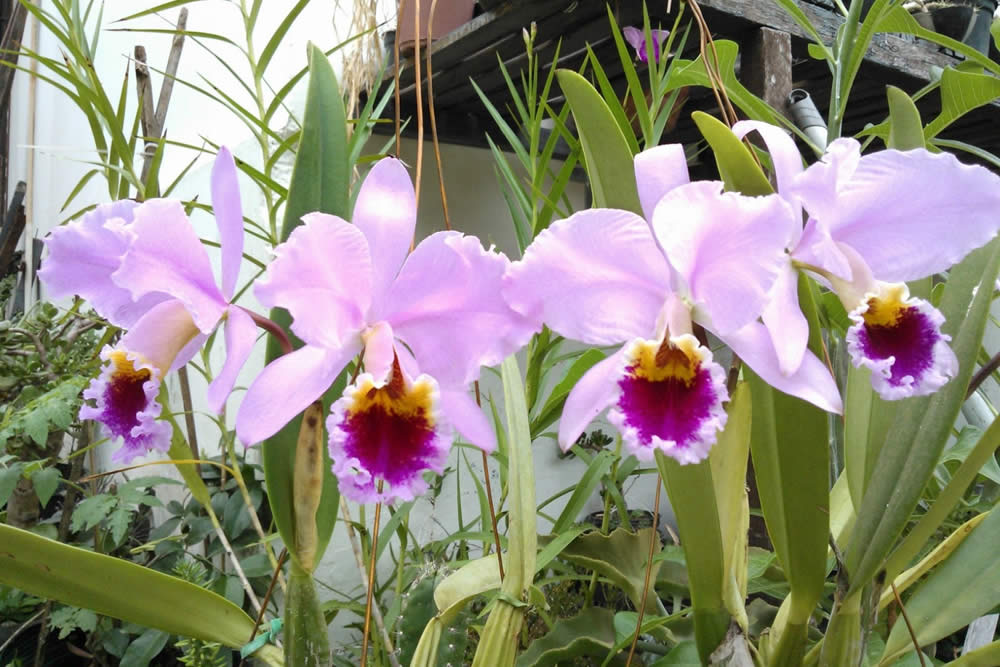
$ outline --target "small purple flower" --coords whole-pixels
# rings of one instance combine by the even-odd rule
[[[639,60],[644,63],[648,62],[648,51],[644,31],[640,28],[630,26],[622,28],[622,32],[625,39],[636,51],[636,55]],[[650,32],[652,39],[652,46],[654,58],[654,62],[659,63],[661,56],[661,51],[664,43],[669,35],[669,31],[658,29],[651,29]]]
[[[163,409],[156,400],[163,375],[189,362],[219,323],[225,321],[226,363],[208,388],[209,408],[219,413],[256,339],[256,325],[248,313],[230,304],[242,258],[243,224],[235,164],[229,150],[221,148],[212,172],[212,200],[221,240],[222,258],[222,289],[217,285],[208,256],[178,200],[152,199],[141,204],[118,202],[98,209],[88,218],[56,231],[48,242],[50,251],[42,276],[54,296],[75,292],[88,299],[109,320],[129,330],[115,346],[107,346],[100,355],[108,363],[83,394],[95,403],[81,408],[81,418],[100,420],[113,437],[123,439],[123,446],[113,457],[124,464],[149,451],[167,451],[170,443],[170,427],[156,420]]]
[[[944,317],[929,302],[910,296],[902,282],[919,279],[946,270],[974,249],[986,244],[1000,230],[1000,178],[981,167],[963,165],[950,153],[933,154],[922,149],[908,151],[886,150],[862,156],[858,141],[842,138],[832,142],[822,160],[803,170],[795,144],[782,130],[762,123],[743,121],[732,128],[739,137],[756,129],[767,142],[775,165],[779,193],[810,216],[804,230],[789,244],[789,261],[779,282],[788,289],[777,289],[763,317],[785,372],[794,371],[798,354],[805,350],[808,329],[798,307],[794,264],[814,271],[836,291],[854,323],[847,333],[848,348],[855,366],[871,368],[873,387],[886,401],[930,393],[944,385],[958,370],[957,359],[947,344],[949,337],[940,331]]]
[[[478,378],[481,365],[494,365],[520,347],[531,336],[531,325],[508,307],[500,294],[500,282],[509,262],[503,255],[483,249],[478,240],[453,231],[433,234],[408,253],[416,222],[415,192],[403,163],[388,157],[375,165],[360,188],[351,223],[332,215],[312,212],[275,252],[276,257],[254,289],[262,304],[287,308],[293,317],[292,330],[306,345],[270,363],[248,389],[237,418],[237,431],[243,443],[252,444],[268,438],[327,390],[346,365],[361,352],[364,370],[335,403],[327,422],[333,468],[345,496],[359,502],[392,502],[411,499],[426,490],[423,471],[441,472],[455,429],[470,442],[490,452],[496,445],[492,426],[468,393],[468,385]]]
[[[503,293],[515,310],[568,338],[595,345],[625,344],[620,350],[585,373],[567,398],[559,429],[559,445],[568,450],[593,418],[610,406],[609,420],[620,429],[628,452],[648,461],[656,448],[685,464],[704,460],[726,418],[721,404],[728,399],[724,371],[692,334],[692,319],[727,343],[768,381],[774,376],[785,389],[834,412],[841,408],[836,386],[821,362],[810,354],[792,377],[782,378],[764,327],[757,321],[785,259],[784,248],[796,223],[792,208],[778,196],[748,197],[723,191],[721,182],[689,182],[682,146],[656,147],[635,156],[638,192],[645,219],[626,211],[603,209],[585,210],[552,225],[536,238],[521,261],[510,265]]]

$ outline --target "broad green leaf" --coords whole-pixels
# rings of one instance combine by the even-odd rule
[[[982,442],[983,431],[975,427],[967,426],[961,430],[955,443],[943,453],[940,464],[957,462],[959,466],[975,452],[980,444],[984,444],[988,449],[990,444]],[[996,484],[1000,485],[1000,466],[993,455],[988,455],[978,473]],[[974,461],[983,461],[979,457]]]
[[[912,99],[902,90],[894,86],[888,86],[887,91],[890,121],[890,129],[888,143],[888,148],[906,151],[917,148],[925,148],[925,142],[922,123],[919,112]]]
[[[650,667],[690,667],[701,664],[697,647],[694,641],[684,641],[675,646],[667,655],[653,663]]]
[[[954,473],[946,486],[938,495],[931,507],[908,533],[897,549],[891,554],[886,564],[887,577],[894,578],[922,550],[925,544],[938,529],[941,524],[960,502],[966,491],[987,462],[996,466],[994,454],[1000,444],[1000,418],[996,418]]]
[[[715,490],[724,555],[723,601],[727,609],[745,632],[748,624],[744,601],[746,597],[749,517],[749,508],[746,478],[751,432],[751,409],[750,386],[741,382],[732,394],[727,409],[728,416],[725,429],[719,434],[717,443],[711,449],[709,459]]]
[[[518,667],[543,667],[558,666],[583,657],[603,658],[615,645],[614,612],[600,607],[588,607],[572,618],[558,620],[548,633],[534,640],[517,660]]]
[[[973,109],[990,103],[1000,97],[1000,79],[993,75],[947,68],[942,74],[940,90],[941,94],[941,113],[928,124],[924,131],[925,138],[930,139],[936,136],[952,123]]]
[[[349,219],[349,194],[351,171],[347,156],[346,120],[343,102],[333,70],[324,53],[315,46],[310,46],[310,76],[300,142],[292,175],[281,238],[286,240],[306,212],[319,211]],[[295,451],[301,420],[298,416],[262,445],[261,453],[268,493],[276,527],[286,547],[293,552],[295,543],[293,507],[293,484]],[[334,475],[325,475],[321,503],[316,517],[317,537],[316,560],[320,559],[331,536],[338,512],[339,496]],[[343,391],[344,382],[342,378],[323,397],[325,409]],[[271,318],[287,330],[291,317],[283,308],[271,311]],[[280,346],[272,339],[268,339],[267,360],[272,361],[281,355]],[[323,447],[327,469],[333,464]]]
[[[21,477],[24,466],[23,462],[15,462],[5,468],[0,469],[0,508],[2,508],[6,503]]]
[[[594,571],[610,580],[628,596],[637,609],[646,597],[646,614],[662,614],[662,606],[652,586],[661,564],[655,557],[660,548],[658,536],[654,536],[655,528],[645,528],[637,532],[632,532],[624,528],[618,528],[606,536],[595,530],[579,537],[562,550],[561,558]],[[655,539],[654,562],[650,579],[650,590],[644,596],[647,561],[651,539]]]
[[[974,63],[996,74],[1000,74],[1000,65],[968,45],[939,33],[922,27],[910,13],[902,5],[896,5],[882,15],[876,27],[878,32],[902,33],[912,34],[925,40],[939,44],[962,54],[967,62]]]
[[[439,611],[444,611],[453,606],[468,600],[480,594],[500,587],[502,583],[496,553],[471,561],[449,575],[437,585],[433,593],[434,603]]]
[[[120,667],[148,667],[149,663],[160,653],[165,646],[170,636],[169,634],[159,630],[147,629],[134,640],[129,645],[121,659]]]
[[[46,506],[58,487],[61,476],[58,468],[52,467],[47,467],[39,470],[32,474],[31,479],[37,496],[42,506]]]
[[[752,196],[771,194],[775,191],[748,149],[726,125],[704,112],[697,111],[692,114],[692,118],[706,140],[713,149],[722,179],[729,190]]]
[[[946,538],[935,546],[933,550],[912,567],[893,579],[896,590],[901,593],[908,589],[917,582],[932,569],[950,557],[959,546],[988,515],[987,513],[977,515],[960,526]],[[880,610],[884,608],[895,600],[892,588],[886,588],[882,593],[878,606]]]
[[[716,39],[713,48],[708,50],[710,63],[716,64],[727,93],[732,102],[752,119],[764,121],[776,125],[782,125],[782,116],[762,100],[748,91],[739,80],[735,72],[735,64],[739,55],[739,46],[733,41]],[[711,88],[712,84],[707,72],[703,55],[693,61],[678,59],[675,64],[675,69],[666,88],[667,91],[686,86],[698,86]],[[714,59],[717,52],[718,60]]]
[[[847,569],[851,576],[851,592],[859,590],[877,574],[907,522],[936,466],[964,399],[981,343],[1000,261],[1000,241],[995,241],[976,251],[952,269],[939,308],[945,319],[942,332],[952,337],[952,348],[959,362],[959,370],[955,378],[933,395],[910,398],[899,407],[896,418],[873,470],[863,501],[857,508],[857,519],[847,552]]]
[[[612,113],[597,90],[584,78],[572,70],[559,69],[556,76],[574,116],[584,154],[585,164],[593,193],[594,206],[623,209],[642,215],[634,174],[633,156],[628,144]]]
[[[915,631],[918,644],[922,646],[932,643],[960,629],[995,607],[1000,596],[1000,568],[996,568],[996,547],[1000,539],[1000,508],[994,508],[987,516],[958,547],[950,557],[930,574],[906,601],[906,612]],[[881,664],[887,664],[912,649],[912,642],[905,625],[896,623],[889,635]]]
[[[0,556],[5,564],[0,570],[0,583],[18,588],[34,595],[93,610],[98,613],[170,633],[239,648],[248,641],[255,622],[239,608],[214,593],[180,579],[119,559],[63,544],[0,523]]]
[[[844,408],[844,419],[845,475],[853,506],[859,507],[879,453],[883,447],[900,402],[883,401],[871,385],[871,371],[866,368],[856,368],[852,366],[848,369]]]
[[[710,655],[723,640],[730,625],[730,614],[726,611],[723,593],[726,568],[719,514],[716,503],[715,486],[710,461],[683,465],[656,450],[656,461],[677,520],[680,541],[685,554],[695,627],[695,637],[702,660],[707,663]]]

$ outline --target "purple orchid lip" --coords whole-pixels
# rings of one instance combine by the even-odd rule
[[[429,376],[421,375],[411,382],[395,359],[390,375],[384,383],[378,383],[370,373],[363,373],[333,406],[327,424],[330,435],[329,449],[333,463],[333,472],[338,478],[341,491],[347,498],[361,503],[407,501],[426,491],[428,486],[421,473],[430,470],[440,474],[443,470],[452,438],[451,429],[440,420],[440,396],[437,382]],[[387,483],[388,487],[375,488],[378,481]]]
[[[945,320],[940,312],[926,301],[910,297],[906,284],[879,284],[878,293],[869,293],[862,304],[850,313],[850,319],[855,323],[848,331],[846,337],[848,348],[855,366],[870,368],[873,386],[883,399],[892,400],[935,392],[956,374],[958,367],[957,359],[948,344],[950,337],[939,330]]]
[[[166,452],[169,448],[171,428],[167,422],[157,421],[162,409],[157,399],[160,385],[161,374],[159,370],[136,354],[126,350],[107,347],[102,351],[101,358],[108,362],[101,373],[84,392],[84,399],[94,401],[94,406],[84,404],[80,411],[80,419],[92,419],[101,422],[112,439],[122,438],[123,444],[112,456],[112,460],[118,463],[128,464],[136,458],[152,451]]]
[[[623,371],[618,383],[620,394],[607,418],[621,430],[626,447],[641,460],[650,460],[656,448],[683,464],[696,463],[706,458],[726,420],[726,414],[721,404],[728,399],[723,369],[712,360],[711,352],[699,344],[694,336],[687,334],[658,341],[638,339],[628,344],[624,350]]]

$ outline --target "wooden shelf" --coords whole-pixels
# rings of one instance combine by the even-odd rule
[[[474,80],[498,109],[506,110],[511,100],[498,63],[502,61],[516,81],[526,62],[522,28],[537,24],[536,53],[542,63],[551,64],[559,47],[558,67],[580,69],[588,43],[617,88],[625,89],[621,67],[611,35],[606,3],[595,0],[515,0],[478,16],[459,29],[436,41],[432,48],[433,87],[439,134],[445,142],[485,147],[487,132],[498,142],[501,137],[470,82]],[[927,84],[935,69],[954,65],[960,60],[931,43],[904,35],[880,34],[875,37],[851,93],[843,133],[852,135],[870,123],[880,123],[887,115],[885,86],[892,84],[912,93]],[[808,36],[788,14],[775,3],[764,0],[698,0],[715,39],[729,39],[741,44],[741,54],[750,52],[749,44],[762,26],[789,33],[792,46],[792,80],[795,86],[808,90],[824,116],[832,80],[826,63],[808,56]],[[965,141],[1000,155],[1000,106],[989,105],[969,113],[940,136]],[[663,140],[689,142],[701,138],[690,119],[691,110],[717,111],[714,97],[709,89],[694,90],[675,131]],[[828,44],[843,21],[830,0],[808,0],[799,4]],[[401,112],[404,117],[414,115],[416,105],[413,61],[403,61],[400,74]],[[642,10],[640,2],[620,2],[615,14],[620,25],[642,25]],[[917,102],[925,122],[940,113],[940,97],[934,92]],[[687,58],[697,57],[697,28],[693,28],[683,55]],[[672,26],[674,17],[662,12],[651,17],[654,24]],[[421,68],[426,77],[426,60]]]

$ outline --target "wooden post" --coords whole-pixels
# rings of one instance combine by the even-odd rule
[[[791,38],[789,33],[765,27],[759,27],[742,47],[741,77],[746,87],[780,113],[787,116],[786,109],[787,99],[793,88],[792,81],[792,61]]]

